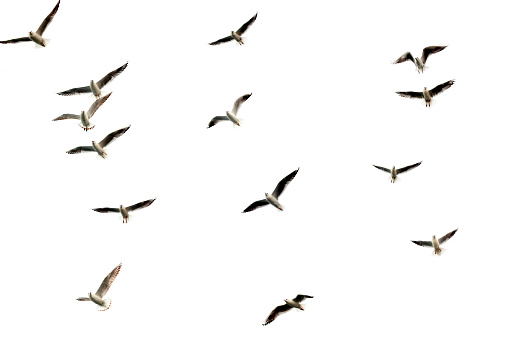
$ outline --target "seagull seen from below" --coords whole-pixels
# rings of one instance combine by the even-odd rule
[[[458,229],[455,230],[450,232],[445,235],[437,240],[434,234],[431,241],[413,241],[412,239],[412,242],[420,246],[427,247],[433,247],[434,249],[434,254],[439,255],[440,257],[442,250],[440,247],[441,244],[446,242],[448,240],[456,233]]]
[[[266,198],[262,200],[256,201],[247,207],[242,213],[250,212],[260,207],[270,204],[282,211],[283,209],[281,205],[278,200],[279,197],[282,193],[288,184],[288,183],[292,181],[298,172],[300,168],[297,169],[282,179],[278,184],[274,190],[272,194],[265,193]]]
[[[103,158],[105,158],[107,154],[103,149],[114,140],[119,137],[123,135],[130,127],[130,126],[123,128],[113,132],[107,135],[101,142],[97,143],[94,141],[92,141],[92,146],[79,146],[66,152],[66,153],[71,154],[75,154],[85,152],[96,152]]]
[[[293,299],[285,299],[285,304],[276,307],[269,315],[266,320],[264,324],[263,323],[264,326],[274,321],[279,315],[288,311],[293,308],[298,308],[296,309],[304,310],[303,306],[300,303],[304,300],[308,298],[313,298],[313,296],[303,295],[299,294]]]
[[[121,73],[123,72],[128,65],[128,63],[126,63],[120,67],[109,73],[96,83],[92,79],[89,86],[74,88],[62,92],[56,93],[63,96],[67,96],[86,93],[92,93],[97,98],[101,98],[101,89],[110,82]]]
[[[121,204],[119,208],[112,208],[108,207],[102,208],[94,208],[93,210],[97,212],[104,213],[121,213],[123,220],[126,224],[129,218],[129,212],[130,212],[150,206],[156,199],[150,199],[130,206],[125,207]]]
[[[233,40],[238,41],[239,45],[243,45],[244,43],[242,37],[241,37],[244,32],[253,24],[257,17],[257,12],[253,17],[241,26],[236,32],[232,31],[230,35],[228,36],[211,43],[208,44],[211,45],[216,45],[224,43]]]
[[[426,107],[430,107],[431,105],[431,99],[435,96],[439,94],[449,88],[454,84],[455,80],[451,80],[439,85],[432,89],[428,91],[426,87],[425,86],[423,92],[414,92],[410,91],[406,92],[395,92],[398,94],[403,97],[412,98],[424,99],[426,103]]]
[[[98,99],[92,104],[86,113],[83,110],[80,115],[72,114],[64,114],[52,120],[55,121],[70,119],[74,119],[81,120],[81,125],[78,125],[86,131],[93,129],[96,125],[91,125],[89,119],[92,118],[95,113],[102,104],[110,97],[111,93]]]
[[[423,161],[398,169],[396,169],[394,165],[391,170],[380,166],[372,165],[376,168],[389,173],[391,174],[391,183],[394,183],[397,179],[397,175],[406,172],[419,166],[422,162]]]
[[[99,288],[95,294],[89,292],[88,297],[81,297],[76,300],[81,301],[91,301],[98,305],[96,308],[99,311],[105,311],[109,309],[111,305],[111,299],[103,299],[104,295],[107,293],[118,274],[123,263],[121,263],[111,271],[106,277],[101,284]]]
[[[238,98],[234,103],[233,107],[232,112],[226,111],[226,116],[217,116],[212,119],[209,123],[208,127],[206,128],[209,128],[215,125],[221,121],[226,121],[230,120],[233,123],[238,126],[240,126],[240,121],[237,117],[237,113],[240,107],[252,94],[251,92],[250,94],[246,94]]]
[[[32,41],[41,46],[46,48],[46,40],[42,36],[47,27],[53,19],[59,8],[60,0],[59,1],[51,12],[44,20],[39,27],[35,33],[32,31],[29,32],[27,37],[18,38],[4,41],[0,41],[1,44],[11,44],[28,41]]]
[[[430,46],[423,49],[421,58],[414,58],[410,52],[405,53],[399,58],[395,61],[392,63],[395,64],[405,62],[409,60],[413,62],[417,68],[418,73],[424,72],[426,62],[428,57],[432,54],[438,53],[439,52],[446,48],[448,46]]]

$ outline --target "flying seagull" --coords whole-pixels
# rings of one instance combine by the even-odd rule
[[[226,111],[226,116],[217,116],[212,119],[209,123],[208,127],[206,128],[209,128],[215,125],[219,122],[221,121],[225,121],[229,120],[238,126],[240,126],[240,122],[238,118],[236,117],[239,107],[240,109],[241,104],[245,102],[252,94],[251,92],[250,94],[246,94],[238,98],[234,103],[233,107],[232,112]]]
[[[122,265],[121,263],[111,271],[106,277],[103,281],[95,294],[89,292],[88,297],[81,297],[76,299],[79,301],[91,301],[98,305],[96,308],[99,311],[105,311],[109,309],[111,305],[111,299],[103,299],[104,296],[108,291],[119,272]]]
[[[107,155],[104,149],[107,145],[117,138],[123,135],[130,127],[130,126],[123,128],[113,132],[107,135],[101,142],[97,143],[94,141],[92,141],[92,146],[79,146],[66,152],[66,153],[71,154],[75,154],[85,152],[97,152],[103,159]]]
[[[156,199],[150,199],[127,207],[122,206],[121,204],[119,208],[112,208],[108,207],[102,208],[94,208],[93,210],[97,212],[104,213],[121,213],[123,220],[126,224],[129,218],[129,214],[128,213],[133,211],[147,207],[151,205]]]
[[[74,88],[62,92],[56,93],[60,95],[67,96],[78,94],[88,93],[92,92],[95,97],[98,98],[101,96],[101,89],[121,73],[123,72],[126,67],[127,67],[128,63],[127,63],[113,71],[109,73],[96,83],[92,79],[89,86]]]
[[[434,88],[428,91],[426,87],[425,86],[423,92],[395,92],[398,94],[403,97],[414,98],[424,99],[426,103],[426,107],[431,106],[431,99],[445,90],[449,88],[454,84],[455,80],[450,80],[442,84],[438,85]]]
[[[308,298],[313,298],[313,296],[304,295],[298,294],[293,300],[291,299],[285,299],[285,304],[276,307],[270,314],[267,318],[264,324],[263,323],[264,326],[272,322],[281,314],[288,311],[293,308],[298,308],[296,309],[304,310],[303,306],[300,303],[304,300]]]
[[[81,120],[81,125],[78,125],[86,131],[93,129],[96,126],[91,124],[89,120],[95,113],[102,104],[110,97],[111,93],[98,99],[92,104],[86,113],[83,110],[80,115],[72,114],[64,114],[52,120],[55,121],[70,119],[74,119]]]
[[[437,240],[434,234],[431,241],[413,241],[412,239],[412,242],[418,245],[426,247],[433,247],[434,249],[434,254],[441,255],[442,249],[440,248],[440,244],[444,243],[448,240],[456,233],[458,229],[455,230],[450,232],[445,235]]]
[[[422,162],[423,161],[398,169],[396,169],[394,165],[391,170],[380,166],[372,165],[375,167],[383,171],[387,172],[391,174],[391,182],[394,183],[397,179],[397,175],[408,171],[419,166]]]
[[[44,32],[49,24],[53,19],[59,8],[60,0],[59,1],[51,12],[44,20],[39,27],[35,33],[31,31],[28,33],[28,37],[23,37],[4,41],[0,41],[0,43],[5,44],[11,44],[28,41],[32,41],[41,46],[46,48],[46,41],[42,36]]]
[[[240,44],[238,45],[243,45],[244,43],[242,38],[241,35],[253,24],[257,17],[257,12],[253,17],[241,26],[236,32],[232,31],[230,35],[224,38],[218,40],[208,44],[212,45],[216,45],[231,41],[231,40],[235,40]]]
[[[282,179],[274,190],[272,194],[265,193],[266,198],[262,200],[256,201],[247,207],[242,213],[250,212],[260,207],[270,204],[282,211],[283,209],[278,200],[279,197],[282,193],[290,181],[291,182],[293,180],[300,168],[297,169]]]
[[[441,51],[447,47],[448,46],[430,46],[423,49],[421,58],[419,59],[418,57],[414,59],[414,58],[410,52],[405,53],[399,58],[395,61],[394,60],[393,64],[396,64],[404,62],[409,60],[413,62],[417,68],[418,73],[423,73],[427,59],[431,54],[437,53]]]

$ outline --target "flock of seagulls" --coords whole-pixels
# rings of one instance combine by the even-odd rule
[[[101,90],[106,85],[125,70],[129,63],[125,64],[111,72],[98,81],[91,80],[89,86],[77,87],[56,94],[64,96],[92,93],[96,99],[89,108],[87,112],[83,111],[79,114],[64,114],[54,119],[56,121],[69,119],[80,120],[81,126],[86,132],[96,127],[89,122],[90,120],[101,106],[108,100],[112,93],[103,96]],[[121,269],[122,264],[118,264],[105,278],[95,293],[89,292],[88,297],[79,297],[78,301],[91,301],[96,304],[99,311],[109,310],[112,301],[104,298]],[[282,212],[283,208],[278,199],[288,185],[296,176],[299,168],[282,179],[271,194],[265,192],[265,198],[254,202],[247,207],[242,213],[250,212],[256,209],[270,204]],[[69,154],[95,152],[102,158],[106,158],[105,148],[113,141],[129,130],[130,125],[110,133],[99,142],[92,141],[92,145],[84,146],[78,146],[66,152]],[[48,16],[44,20],[36,32],[29,31],[28,37],[0,41],[3,44],[12,44],[27,41],[32,41],[43,47],[47,46],[46,40],[42,36],[49,24],[54,18],[59,8],[60,0]],[[408,61],[413,61],[419,74],[424,72],[426,62],[429,56],[443,50],[448,46],[430,46],[423,49],[421,58],[414,58],[410,52],[406,52],[393,63],[396,64]],[[276,307],[269,315],[262,325],[267,325],[272,322],[281,314],[295,308],[303,311],[302,301],[313,296],[299,294],[293,299],[285,299],[285,304]],[[402,97],[425,99],[426,106],[431,106],[431,99],[449,88],[454,84],[454,80],[450,80],[429,90],[425,89],[421,92],[396,92]],[[100,213],[121,213],[123,223],[127,223],[131,212],[150,206],[157,199],[150,199],[125,207],[121,204],[118,208],[106,207],[92,209]],[[240,121],[237,116],[240,106],[251,97],[252,93],[243,95],[235,101],[231,112],[227,111],[225,116],[216,116],[208,123],[208,129],[220,122],[229,120],[235,125],[240,126]],[[232,31],[230,35],[213,42],[209,45],[217,45],[235,40],[239,45],[245,44],[242,36],[257,19],[257,13],[236,31]],[[441,245],[453,236],[459,230],[457,229],[437,239],[434,235],[430,241],[411,241],[419,246],[433,247],[435,255],[441,255],[442,251]],[[392,184],[397,180],[397,176],[420,166],[421,162],[396,169],[395,165],[390,169],[374,165],[378,169],[390,174]]]

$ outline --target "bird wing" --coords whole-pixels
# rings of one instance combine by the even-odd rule
[[[98,99],[93,103],[87,112],[87,115],[89,119],[92,118],[95,113],[98,109],[109,97],[112,93],[109,93],[109,94]]]
[[[412,242],[420,246],[429,247],[433,247],[432,242],[430,241],[413,241],[412,239]]]
[[[292,307],[287,304],[282,305],[278,306],[269,314],[269,315],[266,320],[264,324],[263,323],[264,326],[272,322],[281,314],[290,310]]]
[[[207,128],[209,128],[216,125],[218,122],[228,120],[230,119],[226,116],[216,116],[210,121]]]
[[[94,208],[91,210],[97,211],[95,212],[106,213],[111,213],[115,212],[116,213],[120,213],[120,209],[118,208],[112,208],[106,207],[104,208]]]
[[[139,209],[141,209],[149,206],[157,199],[150,199],[133,205],[131,206],[126,207],[126,210],[129,212]]]
[[[244,213],[252,211],[258,208],[269,204],[269,203],[266,199],[262,200],[256,201],[247,207],[242,213]]]
[[[61,92],[57,93],[58,95],[67,96],[73,95],[77,94],[88,93],[92,92],[90,87],[89,86],[86,86],[82,87],[74,88]]]
[[[424,48],[422,53],[421,60],[424,65],[429,55],[439,52],[446,48],[448,46],[430,46],[425,48]]]
[[[86,297],[80,297],[75,300],[82,301],[90,301],[90,298]]]
[[[60,2],[60,0],[59,0],[55,7],[54,8],[51,12],[44,20],[41,24],[36,32],[38,34],[42,36],[42,35],[46,29],[49,24],[53,19],[58,10]]]
[[[433,97],[439,94],[445,90],[449,88],[453,85],[455,80],[450,80],[446,82],[437,86],[431,90],[429,92],[430,96]]]
[[[229,36],[222,38],[214,42],[209,43],[209,45],[216,45],[231,41],[232,39],[233,41],[233,37],[230,34]]]
[[[419,166],[422,162],[423,161],[416,163],[412,165],[407,166],[396,170],[396,174],[398,174],[403,173],[412,169]]]
[[[290,182],[293,180],[300,168],[297,169],[282,179],[278,184],[274,190],[272,194],[272,196],[278,199],[288,184]]]
[[[52,120],[53,121],[63,120],[68,119],[80,119],[80,117],[79,115],[71,114],[62,114],[62,115]]]
[[[1,44],[12,44],[21,42],[30,41],[32,40],[28,37],[21,37],[23,38],[9,39],[11,40],[0,41]]]
[[[97,85],[100,89],[103,87],[121,73],[127,67],[128,63],[125,64],[113,71],[109,73],[96,83]]]
[[[293,300],[294,301],[298,303],[299,303],[308,298],[313,298],[313,296],[303,295],[300,294],[296,296]]]
[[[238,110],[242,104],[243,103],[253,94],[251,92],[250,94],[246,94],[238,98],[234,103],[232,111],[232,114],[236,116],[238,111]]]
[[[129,126],[118,130],[111,133],[106,136],[99,144],[102,148],[106,147],[107,145],[117,138],[123,135],[130,127],[130,124]]]
[[[376,166],[376,168],[389,173],[391,172],[391,170],[380,166],[373,165],[375,168]]]
[[[453,231],[448,233],[442,237],[438,239],[439,244],[445,243],[448,240],[456,233],[458,229],[457,229]]]
[[[77,147],[66,152],[66,153],[71,154],[76,154],[84,152],[93,152],[96,150],[91,146],[79,146]]]
[[[257,12],[256,14],[239,28],[236,32],[237,34],[241,35],[253,24],[257,17]]]
[[[119,272],[122,265],[122,263],[121,263],[111,271],[106,277],[95,294],[102,299],[105,294],[106,294],[110,287],[113,282],[117,276]]]
[[[403,54],[403,55],[393,62],[393,64],[396,64],[404,62],[408,60],[412,61],[415,65],[415,60],[411,53],[409,52],[407,52]]]
[[[412,98],[418,98],[423,99],[424,97],[423,92],[414,92],[408,91],[410,92],[395,92],[398,94],[403,97]]]

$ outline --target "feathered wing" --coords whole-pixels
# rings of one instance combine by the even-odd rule
[[[395,92],[398,94],[403,97],[411,98],[415,98],[424,99],[424,95],[423,92],[414,92],[408,91],[410,92]]]
[[[86,297],[80,297],[75,300],[82,301],[91,301],[90,298]]]
[[[57,93],[58,95],[67,96],[78,94],[89,93],[93,92],[89,86],[85,86],[83,87],[74,88],[61,92]]]
[[[103,297],[108,291],[111,285],[117,276],[119,272],[122,265],[122,263],[121,263],[111,271],[106,277],[103,281],[96,293],[95,293],[98,297],[103,298]]]
[[[429,92],[430,96],[433,97],[439,94],[449,88],[454,84],[454,80],[450,80],[446,82],[437,86],[431,90]]]
[[[251,92],[250,94],[246,94],[238,98],[234,103],[232,111],[232,114],[236,116],[238,111],[238,110],[242,104],[243,103],[253,94]]]
[[[76,154],[86,152],[93,152],[96,150],[91,146],[79,146],[77,147],[66,152],[66,153],[71,154]]]
[[[282,179],[278,184],[274,190],[272,194],[272,196],[278,199],[288,184],[294,179],[300,168],[297,169]]]
[[[126,207],[126,210],[129,212],[144,208],[149,206],[157,199],[151,199]]]
[[[38,34],[42,36],[42,35],[46,29],[49,24],[53,19],[58,10],[60,2],[60,0],[59,0],[55,7],[54,8],[51,12],[44,20],[41,24],[36,32]]]
[[[79,115],[71,114],[62,114],[62,115],[52,120],[52,121],[56,121],[70,119],[80,119],[80,117]]]
[[[447,47],[448,46],[431,46],[424,48],[422,53],[421,60],[423,64],[425,64],[427,59],[429,56],[430,55],[441,51]]]
[[[412,239],[412,242],[420,246],[429,247],[433,247],[432,242],[430,241],[413,241]]]
[[[225,37],[218,40],[214,42],[209,43],[209,45],[216,45],[231,41],[232,39],[233,41],[233,37],[231,35],[226,37]]]
[[[107,207],[103,208],[94,208],[91,210],[97,211],[95,212],[106,213],[120,213],[120,209],[118,208],[112,208]]]
[[[390,173],[391,171],[391,170],[380,166],[374,165],[373,166],[380,170]]]
[[[92,118],[95,113],[98,109],[109,97],[112,93],[109,93],[109,94],[98,99],[93,103],[87,112],[87,114],[88,118]]]
[[[404,62],[408,60],[412,61],[415,65],[415,60],[411,53],[409,52],[407,52],[403,54],[403,55],[393,62],[393,64],[396,64]]]
[[[422,162],[423,161],[416,163],[412,165],[407,166],[396,170],[396,174],[404,173],[405,172],[415,168],[419,166]]]
[[[257,12],[253,17],[241,26],[236,32],[237,34],[241,35],[253,24],[257,17]]]
[[[458,229],[457,229],[453,231],[448,233],[442,237],[438,239],[439,244],[445,243],[448,240],[456,233]]]
[[[21,42],[30,41],[32,40],[28,37],[21,37],[23,38],[9,39],[11,40],[0,41],[1,44],[12,44]]]
[[[120,129],[109,134],[98,144],[103,148],[107,146],[107,145],[117,138],[123,135],[130,127],[130,124],[128,127]]]
[[[252,211],[258,208],[269,204],[269,203],[266,199],[262,200],[256,201],[247,207],[242,213],[244,213]]]
[[[266,320],[264,324],[263,323],[264,326],[272,322],[281,314],[290,310],[292,307],[287,304],[282,305],[278,306],[269,314],[269,315]]]
[[[105,85],[111,81],[117,76],[124,71],[125,68],[127,67],[128,63],[125,63],[125,64],[113,71],[109,73],[96,83],[97,85],[100,89],[105,86]]]
[[[230,119],[226,116],[216,116],[210,121],[207,128],[213,127],[214,126],[221,121],[229,120]]]
[[[296,296],[293,300],[294,301],[298,303],[299,303],[308,298],[313,298],[313,296],[303,295],[300,294]]]

